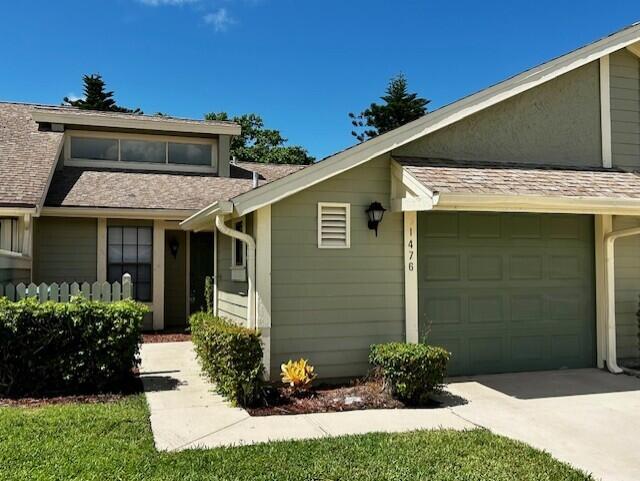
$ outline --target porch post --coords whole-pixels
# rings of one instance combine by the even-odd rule
[[[271,204],[256,210],[254,217],[254,229],[256,241],[256,323],[262,334],[264,375],[265,380],[269,380],[270,374],[270,352],[271,344],[270,340],[271,320]]]
[[[165,265],[164,261],[165,251],[165,223],[161,220],[154,220],[153,225],[153,271],[152,275],[153,281],[152,309],[153,313],[153,330],[162,330],[164,327],[164,277]]]
[[[405,306],[405,334],[407,343],[416,343],[419,341],[418,318],[418,276],[417,251],[418,247],[417,242],[417,215],[416,211],[404,211],[404,276]]]
[[[107,218],[98,218],[97,223],[97,281],[102,283],[107,281]]]
[[[606,332],[607,300],[606,268],[605,255],[605,246],[604,237],[612,231],[612,215],[595,215],[595,264],[596,286],[596,336],[597,368],[604,368],[604,361],[606,358]]]

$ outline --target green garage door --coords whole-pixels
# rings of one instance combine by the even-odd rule
[[[445,346],[453,353],[449,374],[472,374],[567,368],[590,367],[595,364],[595,330],[593,217],[584,215],[517,214],[426,212],[418,214],[419,290],[420,336],[429,343]]]

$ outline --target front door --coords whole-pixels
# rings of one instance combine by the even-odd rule
[[[214,243],[214,233],[203,232],[201,233],[191,233],[190,256],[190,313],[206,310],[205,289],[205,277],[214,275],[214,254],[215,250]]]

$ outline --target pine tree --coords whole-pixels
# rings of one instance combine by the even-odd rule
[[[402,73],[391,79],[386,89],[386,95],[382,96],[383,104],[372,103],[369,107],[359,114],[349,113],[352,126],[361,131],[352,130],[351,134],[361,142],[387,132],[419,118],[427,113],[426,107],[430,100],[418,97],[417,93],[409,93],[407,79]]]
[[[105,90],[106,85],[101,75],[97,74],[83,75],[84,93],[84,98],[75,100],[64,97],[63,101],[63,105],[70,105],[80,109],[141,114],[143,113],[138,107],[134,110],[118,106],[113,96],[114,92]]]

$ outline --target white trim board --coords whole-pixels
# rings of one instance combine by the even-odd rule
[[[268,204],[273,203],[361,164],[417,139],[461,120],[471,115],[540,85],[616,51],[638,42],[640,38],[640,24],[635,24],[611,35],[533,68],[488,88],[432,112],[417,120],[329,157],[322,161],[263,186],[235,197],[233,203],[238,215],[244,215]]]
[[[49,108],[36,108],[31,114],[34,121],[40,123],[53,123],[77,126],[143,130],[166,132],[193,133],[214,135],[218,134],[229,135],[238,135],[242,132],[240,126],[234,122],[206,121],[200,121],[185,119],[150,118],[149,116],[137,115],[124,116],[120,115],[97,114],[90,112],[71,109],[65,109],[53,110]]]

